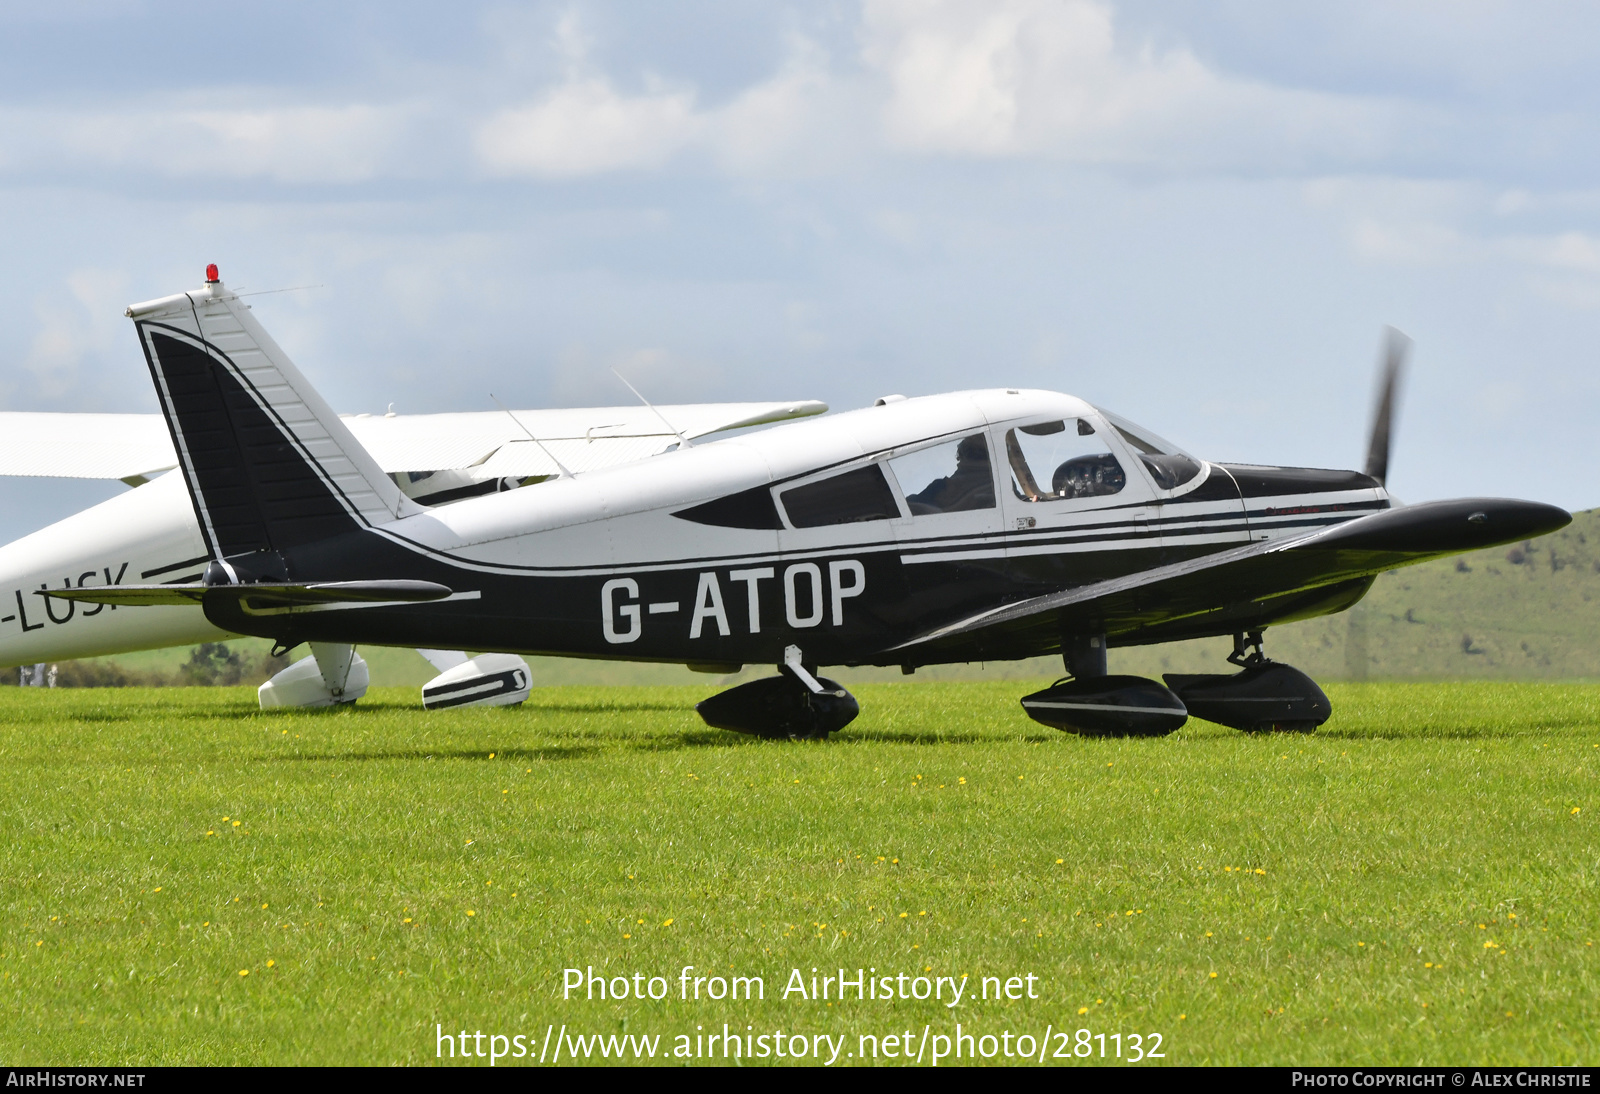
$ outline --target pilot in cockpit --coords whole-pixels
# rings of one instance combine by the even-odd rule
[[[956,448],[956,467],[952,474],[932,481],[922,490],[905,498],[913,515],[956,512],[990,508],[996,505],[988,446],[983,434],[974,434],[963,439]]]

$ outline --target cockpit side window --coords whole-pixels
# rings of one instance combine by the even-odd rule
[[[989,447],[985,435],[980,432],[958,440],[914,451],[889,461],[913,517],[993,508],[996,503]]]
[[[1094,424],[1085,419],[1065,419],[1018,427],[1007,431],[1005,441],[1014,494],[1021,500],[1035,502],[1105,496],[1119,493],[1126,484],[1126,473],[1096,431]]]
[[[810,528],[895,518],[900,514],[893,492],[887,482],[880,465],[872,464],[819,481],[781,491],[780,499],[792,525],[797,528]]]

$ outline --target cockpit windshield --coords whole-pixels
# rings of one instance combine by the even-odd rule
[[[1157,485],[1163,489],[1174,489],[1194,479],[1202,469],[1202,464],[1172,443],[1125,419],[1103,410],[1100,411],[1121,436],[1135,451]]]

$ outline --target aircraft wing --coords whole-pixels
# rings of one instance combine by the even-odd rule
[[[1457,499],[1391,509],[1290,538],[1261,542],[1001,606],[940,626],[885,652],[886,664],[899,656],[914,662],[923,651],[1003,654],[1009,649],[1038,648],[1039,634],[1104,633],[1117,645],[1218,632],[1218,623],[1238,621],[1237,630],[1251,629],[1293,613],[1297,604],[1312,608],[1343,596],[1352,604],[1376,575],[1404,565],[1544,534],[1570,523],[1570,514],[1551,505],[1501,499]]]
[[[483,477],[554,473],[556,467],[529,435],[536,437],[570,469],[579,472],[643,459],[676,443],[678,431],[688,438],[824,413],[828,406],[816,401],[666,405],[653,410],[643,406],[345,417],[346,424],[387,473],[479,468]],[[0,412],[0,475],[103,479],[120,479],[134,485],[177,465],[168,430],[159,414]]]
[[[158,473],[175,467],[177,462],[167,428],[158,414],[0,412],[0,475],[101,479],[120,479],[136,486]]]
[[[473,469],[480,478],[553,474],[558,470],[545,450],[577,474],[642,459],[678,443],[677,432],[690,439],[729,430],[825,413],[827,405],[813,400],[788,402],[667,405],[651,409],[643,406],[477,412],[344,418],[346,424],[386,472]]]

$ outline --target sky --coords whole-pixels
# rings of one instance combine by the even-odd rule
[[[883,396],[999,386],[1043,387],[1085,396],[1212,460],[1359,468],[1385,323],[1415,339],[1391,463],[1390,487],[1405,500],[1500,494],[1593,508],[1600,392],[1600,15],[1579,2],[1180,0],[819,0],[815,3],[295,3],[214,6],[64,0],[0,5],[0,410],[156,410],[125,305],[198,285],[212,261],[297,363],[341,412],[407,412],[527,407],[630,403],[615,367],[655,402],[815,398],[846,410]],[[123,489],[119,484],[0,479],[0,537],[13,537]]]

